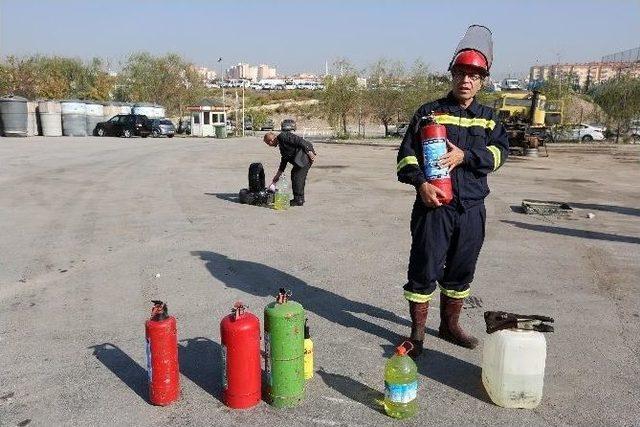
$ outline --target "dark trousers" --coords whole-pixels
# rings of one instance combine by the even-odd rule
[[[294,165],[291,171],[291,177],[292,187],[294,199],[300,202],[305,202],[304,193],[307,175],[311,166],[310,164],[304,167],[299,167]]]
[[[437,284],[440,284],[441,292],[452,298],[466,298],[469,294],[469,286],[473,279],[477,260],[484,240],[486,215],[485,206],[481,204],[463,210],[444,205],[434,209],[426,208],[421,201],[417,200],[412,213],[411,224],[412,243],[408,271],[408,282],[404,287],[406,299],[416,302],[426,302],[430,300]]]

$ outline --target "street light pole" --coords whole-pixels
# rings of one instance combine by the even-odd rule
[[[242,90],[242,120],[241,124],[242,128],[242,135],[244,138],[245,134],[245,124],[244,126],[245,118],[245,84],[243,81]]]
[[[222,92],[223,110],[223,116],[225,121],[224,125],[226,126],[226,110],[225,93],[224,80],[223,61],[222,63],[223,58],[221,56],[218,61],[220,63],[220,67],[221,75],[220,73],[221,81]]]

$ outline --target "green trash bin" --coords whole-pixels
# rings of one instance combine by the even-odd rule
[[[226,138],[227,136],[226,130],[226,126],[222,125],[218,126],[215,126],[215,132],[216,138]]]

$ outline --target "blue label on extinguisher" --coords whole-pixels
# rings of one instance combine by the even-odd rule
[[[449,177],[449,173],[448,168],[439,166],[438,163],[440,157],[447,153],[446,139],[442,138],[434,138],[430,139],[422,140],[423,152],[423,171],[427,180],[441,179],[444,178]]]
[[[147,368],[148,378],[151,383],[152,380],[152,359],[150,347],[150,343],[149,338],[145,339],[146,360]]]

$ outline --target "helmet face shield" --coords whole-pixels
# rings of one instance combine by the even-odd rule
[[[491,31],[486,27],[479,25],[471,25],[467,30],[464,36],[459,43],[455,51],[449,67],[449,71],[456,65],[467,65],[483,69],[487,76],[493,61],[493,44]]]

